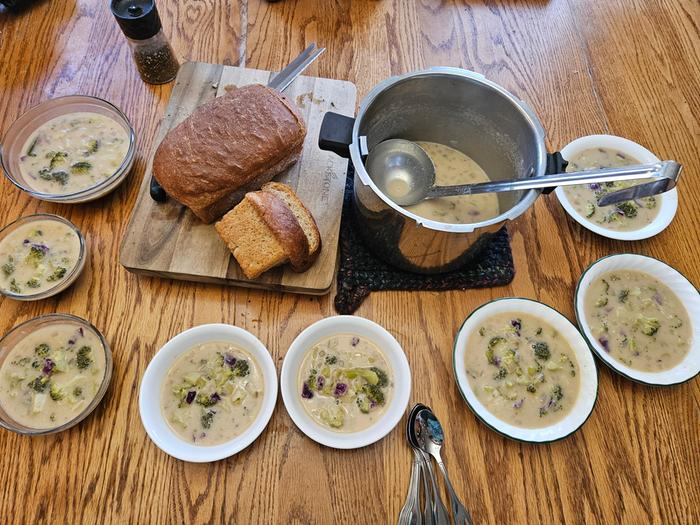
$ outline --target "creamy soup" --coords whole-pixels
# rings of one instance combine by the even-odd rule
[[[359,432],[369,427],[380,419],[391,397],[393,389],[393,381],[390,368],[380,349],[371,341],[361,336],[350,334],[341,334],[327,338],[312,347],[305,356],[300,370],[299,381],[299,390],[303,405],[308,414],[320,425],[338,432]]]
[[[77,264],[80,253],[80,240],[76,232],[68,225],[60,221],[47,219],[28,222],[19,226],[0,242],[0,289],[21,295],[33,295],[43,292],[60,284],[70,273]]]
[[[94,186],[114,174],[126,157],[129,147],[129,135],[123,127],[111,118],[96,113],[78,112],[54,118],[41,126],[29,137],[23,148],[23,154],[20,158],[19,165],[25,180],[34,190],[50,194],[62,194],[73,193]]]
[[[470,386],[479,401],[496,417],[511,425],[527,428],[536,428],[550,426],[568,415],[579,393],[579,367],[572,349],[563,336],[552,327],[537,317],[520,313],[502,313],[488,318],[470,338],[465,356],[466,370]]]
[[[404,208],[419,216],[435,221],[458,224],[479,222],[496,216],[500,212],[497,194],[486,194],[455,196],[426,200],[414,205]],[[435,167],[435,184],[441,186],[475,183],[488,182],[489,178],[477,163],[468,156],[457,150],[444,145],[430,142],[416,142],[424,149],[431,159]],[[387,192],[391,196],[399,197],[406,194],[409,189],[405,182],[399,179],[389,181]]]
[[[620,181],[570,186],[565,186],[564,191],[568,199],[577,211],[591,222],[612,230],[625,231],[638,230],[650,224],[658,216],[661,196],[653,196],[625,202],[610,206],[601,207],[597,205],[598,199],[609,193],[650,181],[650,179],[641,179],[633,181]],[[598,168],[618,167],[636,164],[641,164],[638,160],[617,150],[605,148],[593,148],[585,150],[570,160],[567,171],[572,172]]]
[[[93,400],[99,390],[105,374],[105,358],[103,345],[95,333],[76,324],[66,323],[45,326],[26,336],[9,352],[0,369],[0,406],[17,423],[35,429],[50,429],[65,424],[79,415]]]
[[[691,326],[687,311],[677,296],[664,284],[650,275],[636,271],[621,270],[607,273],[592,282],[584,297],[586,321],[592,333],[606,352],[619,361],[636,370],[654,372],[670,369],[682,361],[689,351],[691,343]]]
[[[195,346],[180,357],[172,366],[162,384],[161,397],[162,413],[172,430],[183,440],[197,445],[210,446],[226,442],[240,435],[250,427],[259,413],[263,399],[264,383],[260,367],[251,354],[240,347],[227,342],[209,342]]]

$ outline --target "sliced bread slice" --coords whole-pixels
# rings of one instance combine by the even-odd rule
[[[284,184],[277,182],[270,182],[262,185],[262,190],[266,192],[272,193],[284,201],[296,218],[308,240],[311,259],[310,264],[314,261],[322,245],[321,236],[314,218],[307,208],[290,187]]]

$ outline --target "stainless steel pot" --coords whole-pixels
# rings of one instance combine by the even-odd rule
[[[487,172],[492,180],[537,176],[556,172],[566,166],[560,155],[548,156],[545,146],[545,135],[542,125],[528,106],[503,88],[477,73],[455,68],[439,67],[391,78],[377,85],[362,102],[355,119],[327,112],[320,132],[319,147],[351,159],[355,170],[354,181],[355,214],[365,241],[378,256],[401,269],[422,273],[439,273],[459,267],[476,255],[483,243],[505,223],[523,214],[536,200],[541,190],[533,190],[498,194],[501,214],[489,220],[471,224],[446,224],[422,218],[398,206],[379,189],[365,169],[363,158],[374,145],[389,138],[430,141],[448,145],[469,155]]]

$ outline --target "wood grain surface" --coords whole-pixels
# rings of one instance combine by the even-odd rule
[[[149,191],[153,157],[156,149],[168,131],[188,117],[198,106],[223,94],[232,86],[242,86],[255,83],[266,84],[274,74],[264,70],[187,61],[180,68],[168,105],[151,152],[146,155],[146,168],[134,209],[123,237],[119,262],[130,271],[141,274],[215,284],[237,285],[272,290],[321,295],[329,292],[334,282],[342,206],[348,161],[332,153],[320,150],[317,145],[320,127],[325,113],[331,110],[351,115],[355,109],[356,88],[351,82],[303,76],[297,79],[285,90],[285,95],[296,104],[306,123],[307,132],[301,159],[274,179],[293,188],[315,218],[322,240],[322,248],[317,260],[306,272],[295,272],[287,265],[268,271],[256,279],[247,279],[212,224],[204,224],[185,207],[171,199],[164,203],[153,202]]]
[[[510,227],[517,273],[510,287],[442,293],[374,293],[356,313],[385,325],[403,345],[414,374],[412,400],[430,404],[446,426],[447,442],[443,456],[455,486],[477,523],[700,523],[700,380],[658,390],[634,384],[600,367],[599,397],[594,412],[580,432],[561,442],[538,447],[503,439],[480,424],[463,403],[452,378],[451,344],[460,322],[477,306],[495,297],[522,296],[544,300],[573,320],[572,296],[575,282],[584,268],[602,255],[627,251],[660,257],[700,285],[699,207],[700,11],[696,0],[334,0],[234,1],[200,0],[158,0],[164,29],[181,59],[277,70],[313,41],[329,49],[307,74],[355,82],[361,99],[374,84],[391,75],[434,65],[459,66],[481,72],[530,103],[547,129],[549,149],[560,148],[578,135],[610,132],[638,141],[661,157],[677,159],[685,165],[677,218],[665,232],[645,242],[623,243],[597,237],[569,219],[553,196],[545,197]],[[375,445],[356,451],[334,451],[315,444],[295,429],[280,400],[268,428],[251,447],[231,459],[204,465],[182,463],[163,454],[146,436],[138,415],[138,383],[152,355],[173,335],[196,324],[228,322],[251,331],[267,345],[279,367],[291,340],[307,325],[333,313],[332,295],[318,298],[137,276],[118,265],[119,247],[172,86],[143,85],[105,0],[44,0],[20,16],[0,12],[0,133],[30,106],[54,96],[80,92],[106,98],[125,110],[140,137],[139,156],[131,177],[115,193],[95,203],[75,207],[34,201],[6,181],[0,182],[0,223],[38,211],[60,213],[76,223],[85,232],[93,252],[79,283],[56,298],[32,304],[0,300],[0,332],[41,312],[69,312],[89,319],[104,332],[114,351],[114,376],[106,398],[94,414],[77,427],[58,435],[32,439],[0,431],[0,523],[237,523],[268,524],[395,523],[408,487],[411,455],[399,428]]]

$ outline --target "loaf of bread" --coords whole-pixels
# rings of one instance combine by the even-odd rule
[[[153,164],[153,175],[170,197],[191,209],[194,214],[206,223],[212,222],[232,208],[249,191],[256,190],[299,159],[306,133],[306,127],[302,117],[294,104],[276,90],[256,84],[238,88],[199,107],[187,118],[167,134],[155,153]]]
[[[247,278],[254,279],[273,267],[289,262],[293,270],[299,272],[307,270],[317,258],[321,248],[321,238],[314,218],[290,187],[280,183],[273,182],[264,184],[261,191],[247,193],[242,201],[214,226],[231,251]]]

